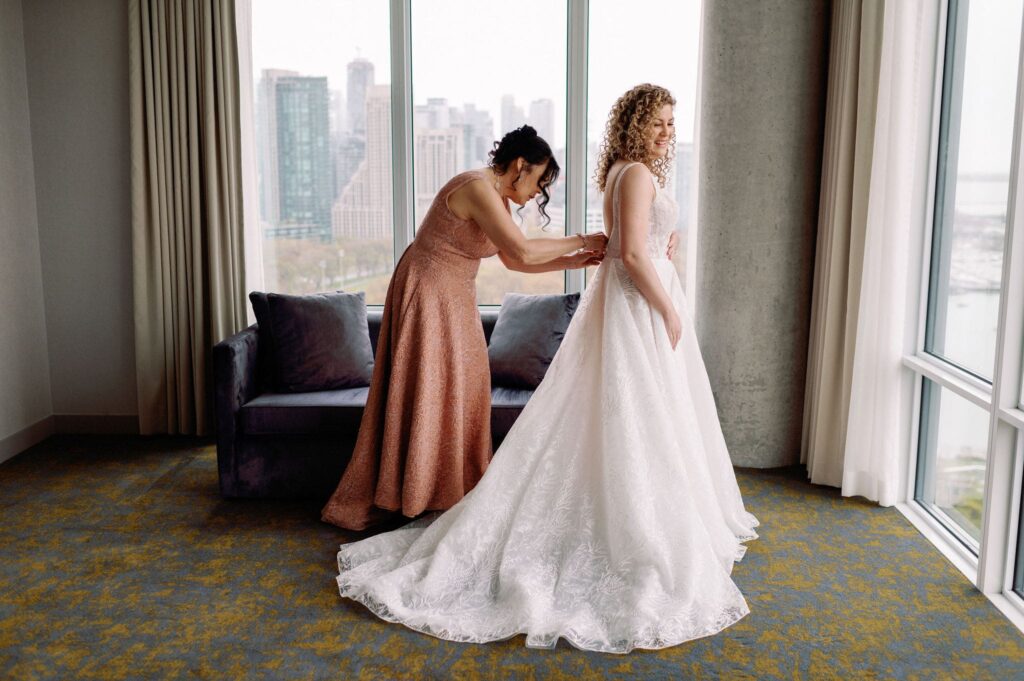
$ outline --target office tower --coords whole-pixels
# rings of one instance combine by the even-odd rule
[[[358,135],[365,135],[367,127],[366,112],[366,99],[369,88],[374,86],[374,65],[366,59],[358,57],[347,65],[347,89],[346,93],[349,131]]]
[[[535,128],[540,136],[546,140],[553,148],[555,147],[554,132],[554,102],[550,99],[541,99],[532,101],[529,108],[529,116],[527,122]]]
[[[428,98],[426,105],[416,105],[414,108],[414,128],[425,128],[434,129],[447,128],[451,127],[451,111],[445,98]]]
[[[277,129],[276,83],[279,78],[299,75],[295,71],[263,69],[256,94],[257,104],[256,120],[258,180],[259,188],[259,211],[261,222],[266,226],[274,226],[279,222]]]
[[[258,94],[258,118],[260,182],[260,210],[266,236],[330,239],[330,207],[333,193],[330,151],[329,100],[326,77],[302,77],[293,72],[264,70]]]
[[[459,172],[460,163],[464,157],[462,128],[416,128],[414,132],[414,145],[416,201],[416,221],[417,225],[421,222],[439,189],[453,176]]]
[[[501,100],[501,124],[502,128],[498,135],[499,139],[505,134],[521,126],[525,123],[525,116],[522,107],[516,105],[513,95],[504,95]]]
[[[335,236],[341,238],[370,240],[391,239],[393,234],[391,164],[390,103],[390,87],[386,85],[371,85],[366,90],[363,117],[365,124],[365,157],[332,209],[332,225]]]
[[[341,90],[333,89],[330,92],[330,128],[332,148],[347,131],[346,116],[347,112],[345,104],[344,94]]]
[[[489,153],[493,148],[493,143],[495,139],[493,121],[489,113],[478,109],[472,104],[466,104],[461,111],[455,110],[458,120],[454,125],[462,126],[463,134],[463,147],[464,157],[461,170],[486,166],[489,160]]]
[[[332,200],[337,200],[341,196],[364,159],[366,143],[362,137],[349,133],[342,133],[337,139],[332,149],[332,167],[334,171],[334,190]]]

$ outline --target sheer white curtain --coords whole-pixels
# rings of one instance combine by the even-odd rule
[[[242,184],[243,204],[245,279],[246,292],[264,289],[262,230],[259,225],[258,202],[258,186],[255,137],[252,46],[252,0],[235,0],[235,15],[238,51],[239,89],[239,111],[241,140]],[[247,307],[247,319],[250,324],[256,321],[251,307]]]
[[[822,200],[804,428],[803,456],[813,481],[841,487],[844,496],[860,495],[886,506],[900,502],[905,476],[902,453],[908,445],[913,378],[901,367],[903,354],[914,351],[922,237],[927,207],[936,50],[939,31],[939,3],[932,0],[869,0],[835,4],[834,47],[847,51],[847,67],[830,74],[830,91]],[[847,98],[832,96],[833,86],[847,92]],[[859,68],[852,68],[851,54],[857,55]],[[856,31],[856,44],[843,31]],[[872,49],[877,50],[877,67],[872,63]],[[831,69],[837,69],[837,54],[833,54]],[[871,148],[861,145],[866,134]],[[856,93],[856,107],[849,97]]]
[[[843,470],[842,494],[861,495],[889,507],[902,499],[903,457],[909,434],[912,403],[912,380],[902,366],[902,355],[913,350],[919,282],[920,238],[926,215],[937,40],[939,36],[939,3],[932,0],[902,0],[885,3],[873,161],[869,189],[862,284],[853,365],[853,376]]]

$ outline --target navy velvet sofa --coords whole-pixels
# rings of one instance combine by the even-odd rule
[[[368,387],[290,394],[264,392],[266,362],[261,362],[258,328],[254,325],[217,344],[213,349],[217,450],[221,494],[226,497],[327,498],[333,491],[352,453],[368,391]],[[495,385],[492,389],[492,432],[495,449],[504,437],[532,394],[532,390],[508,388]],[[368,310],[368,322],[371,341],[375,354],[382,314],[380,310]],[[481,311],[484,332],[488,342],[498,316],[498,309]]]

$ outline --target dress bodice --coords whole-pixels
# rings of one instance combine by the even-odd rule
[[[678,212],[677,204],[669,192],[662,189],[652,174],[651,178],[655,189],[655,195],[649,212],[649,231],[647,237],[647,254],[653,259],[665,259],[670,234],[675,228]],[[612,228],[607,247],[607,257],[621,258],[620,199],[620,178],[634,165],[640,165],[637,161],[624,166],[614,178],[612,192]]]
[[[475,277],[481,259],[497,254],[498,249],[474,220],[461,219],[448,208],[448,198],[456,190],[471,181],[484,178],[482,171],[472,170],[457,175],[447,182],[437,193],[417,232],[411,247],[421,254],[463,276]]]

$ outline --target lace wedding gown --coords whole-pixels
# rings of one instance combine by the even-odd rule
[[[662,648],[718,632],[750,612],[730,576],[733,563],[744,555],[743,541],[755,538],[758,521],[745,510],[726,448],[706,372],[675,268],[664,256],[677,209],[670,196],[656,187],[647,245],[657,273],[683,319],[683,334],[673,351],[663,321],[634,285],[622,263],[617,225],[612,231],[606,256],[586,292],[543,381],[508,434],[478,485],[448,512],[341,547],[337,580],[342,596],[359,601],[380,617],[446,640],[484,643],[525,633],[527,647],[553,647],[560,636],[581,649],[623,654],[635,648]],[[613,221],[618,221],[618,189],[613,190]]]

